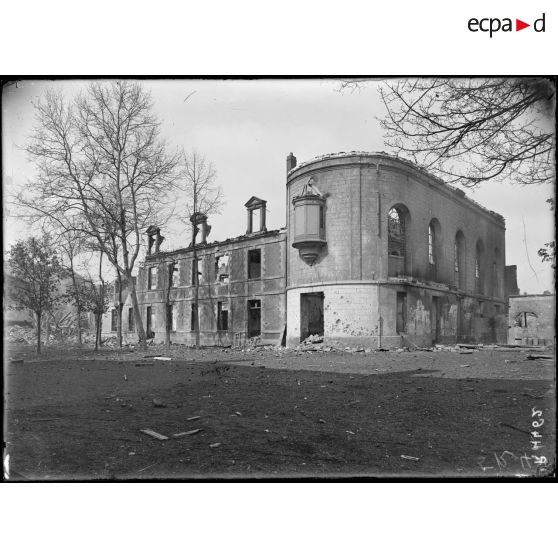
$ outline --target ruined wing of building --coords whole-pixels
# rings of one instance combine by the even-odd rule
[[[199,330],[202,345],[233,345],[255,337],[263,344],[297,344],[310,335],[322,336],[326,345],[378,348],[462,342],[506,342],[508,337],[507,286],[515,283],[514,267],[505,268],[505,223],[502,216],[475,203],[461,190],[451,187],[412,163],[384,153],[350,152],[322,156],[298,165],[292,152],[287,158],[286,199],[286,226],[282,230],[266,230],[266,201],[254,196],[246,204],[247,224],[245,233],[235,238],[208,243],[206,221],[200,222],[203,231],[196,246],[197,266],[192,265],[192,246],[170,252],[161,250],[162,237],[158,228],[148,228],[148,254],[139,270],[137,281],[138,297],[147,333],[156,343],[164,341],[167,326],[173,343],[193,345],[195,336],[194,272],[198,273]],[[123,330],[125,341],[136,342],[131,305],[124,301]],[[169,266],[173,267],[169,283]]]

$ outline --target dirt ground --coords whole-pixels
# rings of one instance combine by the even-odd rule
[[[254,478],[301,477],[439,477],[554,476],[555,466],[555,353],[504,348],[466,350],[358,352],[261,348],[251,350],[166,348],[154,346],[145,351],[137,349],[67,350],[48,348],[37,357],[30,346],[9,347],[4,376],[4,461],[9,460],[9,480]],[[169,438],[162,441],[140,432],[148,428]],[[552,360],[528,360],[528,354],[552,356]],[[156,360],[155,356],[169,356],[172,360]]]

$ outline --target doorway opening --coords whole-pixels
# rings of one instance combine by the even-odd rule
[[[248,336],[249,338],[261,336],[261,300],[248,300]]]
[[[303,341],[311,335],[324,336],[324,292],[315,292],[313,293],[305,293],[300,295],[300,314],[301,318],[300,329],[301,332],[300,341]]]

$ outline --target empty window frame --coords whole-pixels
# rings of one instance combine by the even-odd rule
[[[201,258],[196,258],[198,259],[192,260],[192,285],[201,284],[203,283],[203,263]],[[197,282],[195,281],[197,277]]]
[[[434,224],[431,222],[428,229],[428,260],[429,264],[434,265],[436,264],[435,257],[435,248],[436,238]]]
[[[406,247],[405,223],[404,216],[400,210],[394,207],[388,212],[388,255],[395,256],[405,257]]]
[[[117,319],[118,321],[117,312],[118,312],[117,309],[112,309],[111,312],[111,330],[112,332],[116,332],[117,330]]]
[[[514,319],[514,327],[526,328],[533,324],[534,320],[536,320],[537,316],[535,313],[527,311],[528,312],[521,312],[516,315]]]
[[[178,271],[179,273],[178,264],[175,262],[171,262],[173,263],[168,264],[168,268],[169,284],[170,287],[174,287],[178,285],[179,278]]]
[[[455,285],[461,289],[465,288],[465,275],[464,271],[465,263],[465,238],[462,231],[457,231],[454,242],[454,271]]]
[[[148,268],[148,284],[147,286],[148,290],[153,290],[157,288],[157,267],[153,266],[153,267]]]
[[[261,279],[261,250],[259,249],[248,250],[248,279]]]
[[[228,331],[229,327],[229,307],[228,302],[224,301],[219,301],[217,304],[217,327],[218,331]]]
[[[134,332],[135,330],[135,322],[134,309],[129,307],[128,312],[128,332]]]
[[[226,254],[215,255],[215,281],[222,283],[229,283],[229,265],[230,255]]]

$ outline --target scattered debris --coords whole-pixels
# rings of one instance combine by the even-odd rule
[[[552,360],[553,358],[552,356],[539,354],[535,355],[536,354],[528,354],[526,357],[527,360],[536,360],[541,359],[548,360]]]
[[[399,456],[403,459],[415,461],[419,461],[420,459],[420,458],[412,456],[404,455]]]
[[[355,432],[348,430],[346,430],[346,433],[353,435],[355,435]]]
[[[209,447],[212,448],[216,448],[220,446],[222,444],[218,442],[216,443],[210,444]]]
[[[201,418],[201,416],[192,416],[194,417],[190,417],[185,420],[187,421],[192,421],[197,420]]]
[[[235,415],[240,416],[242,416],[242,413],[238,411],[235,411]]]
[[[164,408],[168,405],[161,400],[156,398],[152,400],[152,403],[153,407],[158,408]]]
[[[204,429],[195,429],[189,431],[177,433],[172,435],[174,438],[178,438],[180,437],[194,435],[202,431]]]
[[[22,364],[24,363],[24,359],[13,359],[9,361],[11,362],[9,363],[16,364]]]
[[[319,419],[318,422],[324,424],[327,422],[323,419]]]
[[[462,368],[469,367],[472,365],[466,364],[462,365],[459,366]]]
[[[152,358],[155,360],[166,361],[170,361],[173,359],[169,357],[157,356],[156,356]]]
[[[156,439],[161,440],[166,440],[170,439],[168,437],[154,431],[150,429],[142,429],[141,432]]]
[[[127,381],[128,379],[127,375],[125,373],[124,375],[124,380]]]

